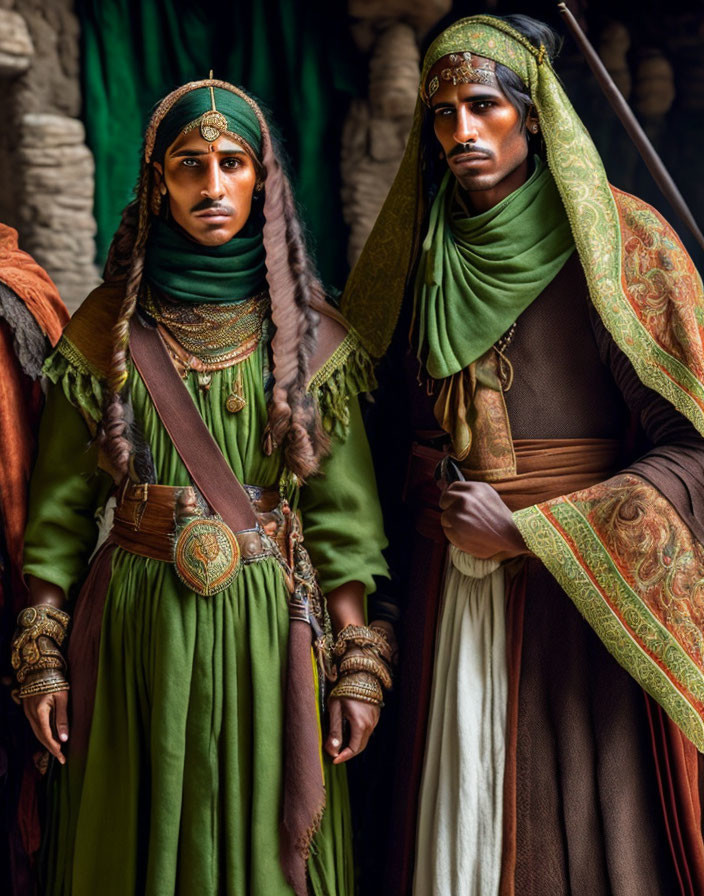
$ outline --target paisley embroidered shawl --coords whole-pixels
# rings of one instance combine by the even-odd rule
[[[491,16],[476,16],[458,21],[435,40],[424,59],[420,90],[433,64],[448,53],[468,51],[498,61],[517,73],[528,87],[541,122],[547,159],[569,219],[592,302],[617,346],[625,353],[642,382],[663,397],[704,435],[704,292],[701,279],[672,227],[649,205],[610,186],[598,152],[566,96],[549,60],[508,24]],[[662,494],[635,476],[625,474],[586,490],[520,511],[514,515],[529,548],[545,563],[610,651],[647,692],[656,699],[702,752],[704,745],[704,550]],[[382,357],[391,340],[412,273],[427,207],[421,184],[420,142],[424,105],[419,97],[404,159],[369,239],[350,277],[341,308],[371,355]]]

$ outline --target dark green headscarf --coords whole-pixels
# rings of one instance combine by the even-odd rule
[[[243,230],[221,246],[205,246],[193,240],[178,227],[158,218],[153,220],[146,250],[144,276],[159,290],[178,300],[192,302],[235,302],[252,296],[262,291],[266,286],[265,252],[262,237],[261,222],[251,217]]]
[[[182,131],[190,124],[212,109],[212,100],[210,88],[202,87],[188,92],[170,109],[160,124],[157,133],[152,157],[153,161],[163,161],[166,150]],[[248,143],[259,158],[261,151],[261,132],[259,122],[253,108],[240,96],[230,91],[216,87],[213,90],[216,111],[224,115],[228,123],[228,132],[241,137]]]

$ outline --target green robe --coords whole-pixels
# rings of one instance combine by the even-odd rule
[[[103,618],[95,707],[86,762],[70,754],[56,781],[48,839],[47,893],[57,896],[93,896],[227,894],[234,896],[290,896],[278,859],[278,828],[281,808],[285,662],[289,627],[286,590],[281,570],[272,558],[245,567],[230,588],[213,598],[197,597],[178,580],[172,565],[116,550]],[[97,468],[98,454],[86,424],[98,418],[101,383],[73,347],[53,355],[45,368],[52,382],[40,434],[40,450],[33,478],[24,571],[58,585],[72,598],[85,574],[97,535],[96,512],[104,503],[112,482]],[[387,572],[381,553],[385,543],[370,457],[356,397],[347,398],[363,385],[347,339],[311,385],[333,434],[332,450],[320,473],[299,491],[306,542],[325,592],[356,579],[373,590],[373,576]],[[240,364],[247,406],[235,416],[224,409],[236,368],[214,373],[210,390],[202,393],[192,372],[187,389],[236,475],[246,484],[276,486],[282,464],[278,452],[267,458],[260,447],[267,416],[263,380],[264,346]],[[315,896],[346,896],[354,891],[346,770],[324,761],[328,805],[307,866]],[[159,484],[189,485],[188,475],[156,413],[141,379],[131,370],[130,387],[136,421],[151,448]]]

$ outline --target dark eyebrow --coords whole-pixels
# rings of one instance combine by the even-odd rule
[[[209,155],[210,151],[190,149],[184,149],[173,153],[172,153],[171,157],[194,157],[204,155]],[[225,150],[219,150],[215,151],[214,155],[231,155],[237,153],[243,153],[244,151],[241,147],[234,145],[233,147]]]
[[[497,101],[498,97],[498,94],[475,93],[459,101],[465,103],[471,103],[491,101]],[[454,104],[443,102],[439,102],[431,107],[431,111],[435,111],[444,108],[454,108]]]
[[[480,93],[467,97],[463,102],[481,102],[489,100],[490,101],[494,101],[498,98],[496,94],[478,94]]]

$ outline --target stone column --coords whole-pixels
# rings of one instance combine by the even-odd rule
[[[349,0],[348,9],[354,20],[352,30],[357,44],[369,57],[369,97],[353,101],[343,133],[341,165],[343,213],[350,230],[348,257],[350,265],[354,264],[372,227],[397,171],[411,125],[417,94],[420,65],[419,41],[436,22],[451,9],[451,0]]]
[[[3,120],[0,143],[0,184],[0,213],[5,221],[19,230],[21,247],[30,252],[50,273],[69,309],[73,311],[100,279],[94,263],[96,226],[93,216],[94,169],[92,156],[85,142],[85,132],[80,119],[79,27],[71,0],[0,0],[0,77],[0,114]]]

